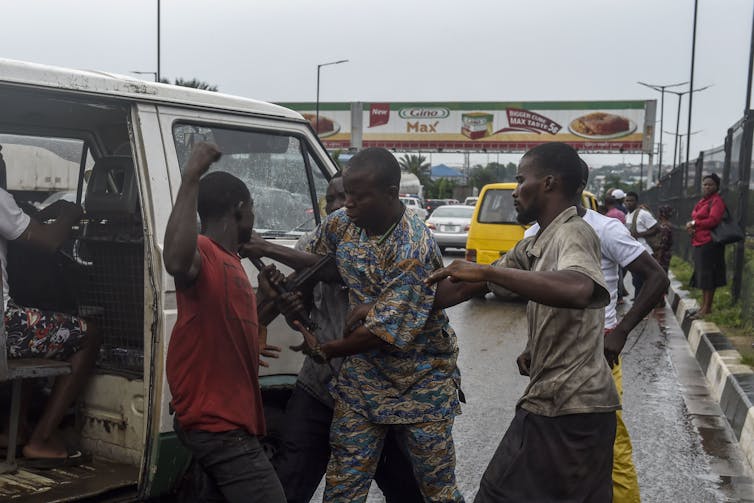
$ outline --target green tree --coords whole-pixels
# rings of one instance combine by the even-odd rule
[[[402,169],[417,176],[422,184],[426,187],[429,183],[429,178],[430,165],[425,156],[418,154],[405,154],[399,159],[399,163]]]

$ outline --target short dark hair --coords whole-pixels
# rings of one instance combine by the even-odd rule
[[[580,160],[582,167],[582,182],[585,187],[588,183],[589,177],[589,167],[585,161],[581,158],[578,159]]]
[[[630,192],[626,192],[626,198],[629,197],[633,197],[638,203],[639,199],[639,196],[637,192],[633,191],[628,191]]]
[[[539,145],[526,152],[523,157],[536,159],[536,168],[542,173],[558,176],[561,180],[565,195],[570,196],[576,196],[580,190],[584,181],[588,176],[588,168],[584,169],[586,165],[580,157],[575,149],[569,145],[561,142],[552,142]]]
[[[710,179],[715,182],[715,183],[718,188],[719,189],[721,181],[720,177],[716,174],[715,173],[711,173],[704,176],[703,179]]]
[[[386,149],[377,147],[372,147],[361,150],[357,153],[348,161],[347,169],[360,169],[369,168],[373,174],[376,182],[383,188],[391,186],[400,187],[401,170],[398,161],[392,153]]]
[[[237,177],[229,173],[221,171],[216,171],[203,176],[199,182],[198,199],[198,212],[202,221],[220,218],[236,208],[239,203],[248,203],[252,201],[249,190],[245,183]]]

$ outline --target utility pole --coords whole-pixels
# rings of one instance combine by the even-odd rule
[[[694,82],[695,49],[696,41],[697,18],[698,8],[698,0],[694,0],[693,30],[692,31],[692,46],[690,70],[689,93],[689,107],[688,114],[686,156],[686,164],[688,167],[690,152],[690,141],[692,117],[693,90]]]
[[[660,144],[659,151],[658,174],[658,179],[661,177],[663,152],[664,149],[663,142],[664,107],[664,99],[665,89],[671,87],[675,87],[683,85],[689,82],[684,82],[666,85],[648,84],[640,81],[636,82],[641,85],[652,89],[661,93],[661,107],[660,130]]]

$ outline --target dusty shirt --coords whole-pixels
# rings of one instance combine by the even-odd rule
[[[604,353],[603,337],[604,309],[610,299],[600,267],[600,243],[594,231],[571,207],[562,212],[543,232],[521,241],[494,265],[534,271],[574,271],[588,276],[595,284],[592,301],[588,309],[557,308],[531,302],[527,306],[528,334],[527,348],[531,351],[530,381],[518,405],[533,413],[546,416],[558,416],[577,413],[607,412],[620,409],[620,402]]]
[[[314,287],[310,317],[318,327],[314,334],[321,344],[343,338],[343,330],[348,309],[348,291],[342,284],[326,283],[321,282]],[[310,357],[306,357],[298,376],[297,382],[311,395],[330,408],[335,406],[329,392],[329,384],[334,375],[338,374],[342,362],[342,358],[331,359],[329,364],[320,364],[313,361]],[[301,236],[294,247],[298,250],[305,250],[313,240],[313,231]]]
[[[412,212],[406,212],[392,231],[381,237],[370,237],[352,223],[343,210],[338,210],[327,217],[318,230],[314,241],[307,250],[316,254],[335,253],[340,274],[349,291],[349,304],[376,303],[365,319],[365,327],[389,344],[385,347],[345,358],[337,379],[330,388],[333,394],[356,412],[376,424],[408,424],[443,420],[452,417],[459,412],[458,394],[459,374],[456,364],[458,351],[456,338],[444,311],[433,309],[436,286],[426,286],[423,281],[432,271],[442,266],[439,250],[423,220]]]

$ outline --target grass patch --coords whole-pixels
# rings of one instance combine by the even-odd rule
[[[742,356],[741,363],[754,367],[754,349],[752,345],[754,341],[754,332],[751,325],[745,321],[742,311],[742,302],[734,303],[730,284],[716,290],[711,314],[705,316],[705,320],[715,323],[725,334]],[[678,281],[682,284],[682,288],[688,291],[690,297],[700,302],[702,297],[702,291],[688,286],[693,272],[693,265],[673,255],[671,260],[670,269]]]

